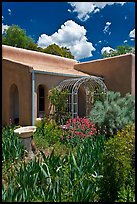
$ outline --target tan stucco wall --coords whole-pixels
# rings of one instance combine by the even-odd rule
[[[132,55],[132,75],[131,88],[131,92],[134,96],[135,94],[135,57],[136,56]]]
[[[22,125],[31,125],[32,121],[32,80],[31,71],[30,73],[31,68],[28,67],[17,63],[6,60],[3,60],[2,63],[2,124],[6,124],[5,125],[9,124],[10,118],[10,88],[13,83],[17,86],[19,93],[19,124]],[[50,110],[49,106],[50,106],[48,99],[48,91],[53,88],[57,86],[63,80],[69,78],[66,76],[58,76],[43,74],[39,74],[35,73],[35,86],[34,103],[34,107],[35,113],[34,111],[35,120],[37,117],[37,93],[38,87],[40,84],[45,86],[47,94],[46,95],[45,105],[46,109],[45,110],[46,114],[49,114]]]
[[[15,63],[5,60],[3,60],[2,63],[2,124],[6,124],[5,125],[9,124],[10,118],[10,88],[12,84],[15,84],[17,86],[19,94],[19,124],[22,125],[30,125],[31,123],[31,74],[29,71],[29,67],[23,66],[17,63]]]
[[[42,67],[44,70],[44,67],[48,68],[49,67],[54,67],[56,73],[56,68],[61,68],[68,69],[73,68],[74,64],[78,62],[77,61],[72,59],[66,58],[60,56],[48,54],[40,52],[30,50],[19,48],[14,47],[5,45],[2,45],[2,54],[3,58],[8,59],[14,60],[14,61],[22,63],[26,63],[26,65],[29,65],[34,67],[36,64],[36,69],[41,70]]]
[[[37,116],[37,108],[38,104],[37,97],[38,89],[39,85],[44,85],[45,87],[45,93],[46,91],[45,96],[46,94],[45,99],[45,113],[48,114],[52,112],[52,110],[49,102],[48,97],[49,90],[55,87],[62,81],[71,77],[63,76],[53,75],[41,74],[35,73],[35,97],[34,102],[35,100],[34,105],[35,103],[34,108],[35,110],[34,115],[36,120]]]
[[[89,62],[85,62],[74,65],[74,67],[75,69],[91,75],[100,76],[104,77],[104,81],[108,89],[108,90],[117,91],[121,92],[122,95],[126,94],[128,92],[133,94],[134,96],[135,92],[135,66],[134,64],[135,56],[131,54],[126,54],[128,55],[123,55],[105,59],[97,60]]]

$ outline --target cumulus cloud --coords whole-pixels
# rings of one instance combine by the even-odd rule
[[[131,38],[135,38],[135,30],[134,28],[131,32],[130,30],[129,37]]]
[[[106,34],[109,30],[110,24],[111,26],[111,22],[106,22],[105,28],[104,28],[103,32]],[[112,33],[110,32],[109,31],[110,34],[109,35]]]
[[[114,49],[110,47],[103,47],[101,50],[101,54],[102,54],[106,51],[107,53],[111,53],[109,52],[114,51]]]
[[[2,34],[6,33],[4,32],[11,26],[6,25],[5,26],[2,22]]]
[[[99,12],[102,9],[106,6],[109,5],[107,6],[115,4],[120,4],[121,6],[125,4],[127,2],[68,2],[72,8],[72,12],[76,12],[77,13],[77,17],[82,21],[86,21],[90,16],[90,14]]]
[[[78,24],[71,20],[69,20],[65,22],[58,31],[49,36],[46,34],[42,34],[39,38],[37,43],[40,47],[44,48],[54,43],[60,45],[58,46],[68,47],[73,55],[74,55],[75,59],[79,59],[92,56],[92,51],[95,51],[95,49],[90,41],[89,43],[86,36],[86,29],[82,26],[78,25]]]
[[[8,12],[10,16],[11,14],[11,9],[8,9]]]
[[[128,42],[126,41],[128,40],[124,40],[124,43]]]
[[[4,20],[4,16],[2,16],[2,22]]]
[[[98,43],[101,43],[103,41],[99,40]]]

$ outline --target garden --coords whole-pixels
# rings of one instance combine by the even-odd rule
[[[54,89],[49,96],[51,103],[55,106],[55,110],[54,114],[50,116],[46,116],[35,124],[37,128],[33,136],[34,141],[36,145],[37,151],[35,155],[32,159],[28,159],[27,153],[22,145],[20,140],[13,131],[20,126],[12,125],[2,127],[2,201],[5,202],[135,202],[135,97],[127,93],[124,97],[118,92],[108,91],[104,97],[97,97],[91,110],[88,116],[83,118],[82,117],[72,118],[69,113],[65,113],[65,108],[66,100],[65,93],[62,94]]]

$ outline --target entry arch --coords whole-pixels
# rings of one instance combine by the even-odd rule
[[[83,89],[85,92],[85,99],[82,100],[85,100],[85,115],[86,117],[89,113],[93,104],[94,96],[97,95],[104,94],[107,92],[107,88],[101,77],[93,76],[87,76],[85,77],[72,78],[64,80],[56,87],[59,88],[61,90],[68,90],[68,109],[67,111],[71,113],[72,117],[72,118],[76,118],[78,116],[82,116],[83,118],[83,112],[82,115],[79,115],[79,114],[81,110],[79,109],[80,107],[80,89]]]

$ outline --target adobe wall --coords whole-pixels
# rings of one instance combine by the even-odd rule
[[[43,74],[35,73],[35,94],[34,99],[35,103],[34,101],[35,107],[34,106],[35,111],[34,113],[35,117],[36,120],[37,116],[37,107],[38,103],[37,99],[38,87],[40,85],[44,85],[45,87],[45,113],[48,114],[52,113],[52,107],[50,105],[48,98],[49,90],[56,87],[60,82],[66,79],[71,78],[66,76],[51,75]]]
[[[45,53],[29,50],[28,50],[21,48],[11,47],[13,46],[2,45],[2,54],[4,58],[13,60],[18,62],[25,63],[26,63],[31,66],[37,64],[35,65],[39,65],[52,66],[57,68],[59,67],[67,69],[69,68],[73,68],[74,64],[78,62],[77,61],[72,59],[67,58],[55,55]]]
[[[135,94],[135,56],[132,55],[132,76],[131,89],[132,90],[131,92],[134,96]]]
[[[29,71],[29,67],[24,66],[20,64],[11,62],[7,60],[2,60],[2,124],[4,125],[8,125],[10,120],[11,115],[10,114],[10,88],[12,84],[15,84],[17,86],[19,94],[19,124],[22,125],[30,125],[31,123],[31,74]]]
[[[85,62],[74,65],[74,69],[78,70],[91,75],[100,76],[104,77],[104,81],[108,89],[109,90],[113,91],[117,91],[124,95],[128,92],[134,95],[135,95],[135,56],[132,54],[128,54],[124,55],[114,57],[98,60],[93,61],[89,62]]]

